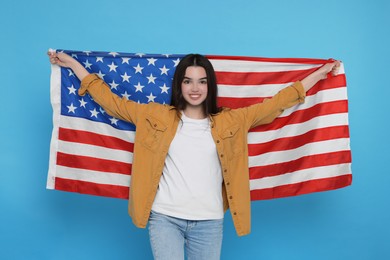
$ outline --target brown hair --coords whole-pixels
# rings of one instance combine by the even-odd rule
[[[216,81],[216,77],[214,69],[211,63],[205,56],[198,54],[189,54],[182,58],[177,67],[174,76],[172,84],[172,90],[171,105],[175,107],[178,111],[185,109],[187,103],[183,97],[181,87],[182,82],[184,78],[187,67],[194,66],[199,66],[204,68],[206,72],[207,78],[207,86],[208,90],[206,100],[202,104],[205,115],[216,114],[221,110],[217,105],[217,94],[218,90]]]

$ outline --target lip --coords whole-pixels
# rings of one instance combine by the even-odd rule
[[[189,96],[190,98],[195,100],[200,98],[201,96],[201,94],[189,94]]]

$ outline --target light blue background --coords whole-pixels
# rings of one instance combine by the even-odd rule
[[[237,237],[232,224],[230,215],[226,215],[222,259],[390,259],[389,161],[388,112],[389,89],[390,1],[335,0],[325,1],[301,0],[245,1],[208,1],[204,0],[184,1],[77,0],[59,1],[40,0],[34,1],[2,0],[0,7],[1,58],[0,67],[1,90],[0,101],[1,134],[0,179],[0,259],[151,259],[147,230],[135,228],[127,214],[127,202],[123,200],[45,190],[52,125],[52,114],[49,92],[50,65],[45,54],[48,48],[155,53],[180,53],[199,52],[205,54],[238,55],[277,57],[335,58],[344,61],[347,75],[350,115],[351,144],[353,153],[353,186],[338,190],[289,198],[252,203],[252,234],[245,237]]]

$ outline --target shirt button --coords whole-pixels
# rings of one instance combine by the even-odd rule
[[[223,155],[223,154],[221,154],[220,156],[222,159]]]
[[[227,182],[226,185],[230,185],[230,182]]]
[[[217,139],[217,143],[220,143],[219,139],[218,141]]]
[[[224,169],[225,174],[227,171],[227,169]]]
[[[233,199],[233,196],[230,196],[229,199]]]
[[[157,127],[157,124],[154,124],[154,127]]]
[[[236,211],[235,213],[234,211],[233,215],[237,215]]]

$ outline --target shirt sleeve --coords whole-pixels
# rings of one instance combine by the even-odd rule
[[[125,98],[121,98],[112,92],[106,83],[95,74],[90,74],[82,79],[80,88],[78,92],[80,96],[84,96],[88,92],[97,103],[110,115],[119,119],[127,121],[136,124],[137,122],[137,114],[141,112],[145,104],[139,104],[133,101],[129,100]]]
[[[284,110],[293,106],[299,103],[303,103],[305,99],[306,95],[302,84],[299,80],[293,84],[283,89],[271,98],[265,100],[261,103],[255,104],[245,108],[241,109],[244,117],[247,124],[248,130],[259,125],[271,123],[274,119],[280,115]]]

